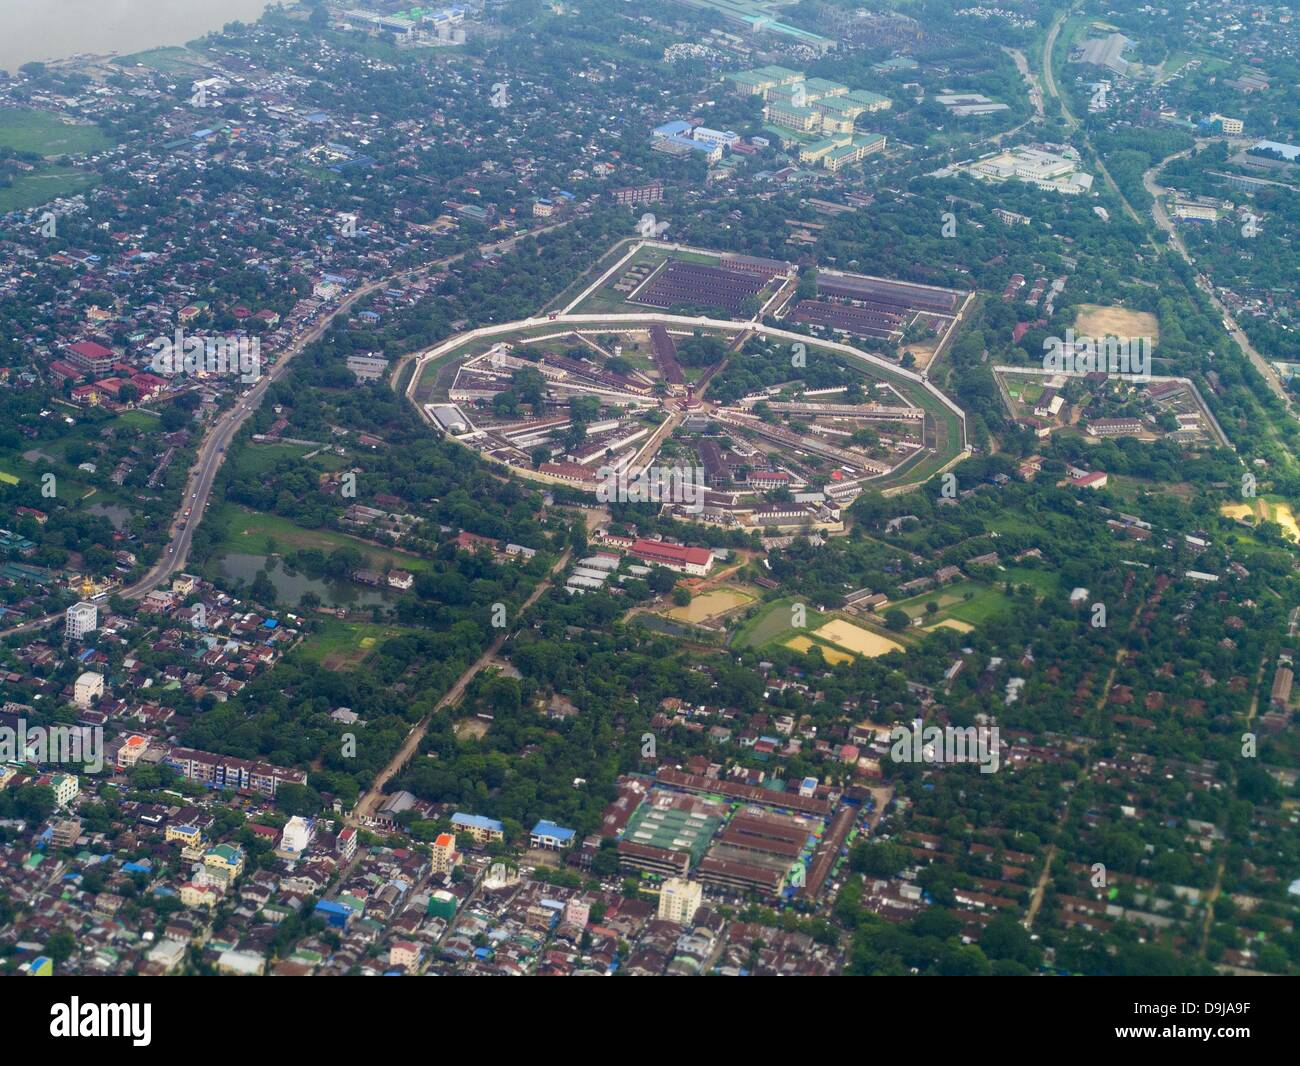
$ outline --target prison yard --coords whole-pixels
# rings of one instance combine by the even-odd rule
[[[692,462],[705,476],[704,500],[670,507],[675,517],[733,528],[843,531],[841,509],[866,487],[913,485],[965,455],[965,426],[960,409],[917,374],[838,338],[852,333],[827,327],[825,337],[783,329],[798,277],[792,263],[644,241],[622,242],[601,257],[586,286],[567,306],[530,320],[473,331],[416,356],[406,395],[436,431],[528,480],[594,493],[615,469],[631,475]],[[836,272],[825,275],[826,298],[837,307],[859,311],[883,326],[871,332],[877,339],[891,337],[922,316],[938,316],[945,341],[957,326],[968,294]],[[806,317],[789,322],[803,329],[812,321]]]

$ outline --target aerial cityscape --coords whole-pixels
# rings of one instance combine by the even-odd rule
[[[11,43],[24,58],[0,77],[0,974],[16,976],[1297,976],[1300,971],[1300,273],[1300,14],[1292,3],[900,0],[467,0],[453,5],[315,0],[186,9],[188,39],[158,43],[143,24],[71,55],[92,33]],[[1241,1033],[1204,1003],[1205,1039]]]

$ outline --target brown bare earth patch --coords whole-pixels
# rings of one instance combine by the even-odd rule
[[[1159,339],[1158,320],[1154,314],[1117,307],[1104,307],[1099,305],[1083,304],[1079,306],[1074,328],[1077,335],[1097,338],[1109,336],[1116,337],[1150,337],[1152,345],[1157,344]]]

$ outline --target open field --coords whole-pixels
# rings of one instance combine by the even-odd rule
[[[831,646],[804,636],[796,636],[784,642],[784,646],[805,654],[815,647],[820,648],[824,659],[833,666],[854,661],[855,656]]]
[[[325,622],[320,630],[310,635],[301,646],[301,654],[311,661],[318,663],[325,669],[339,671],[355,669],[386,640],[412,631],[402,627],[369,623],[344,622],[332,619]]]
[[[314,449],[308,446],[283,443],[265,444],[251,442],[239,453],[237,471],[239,475],[248,475],[259,476],[275,467],[278,462],[287,458],[300,458]]]
[[[454,732],[457,740],[478,740],[485,736],[491,727],[489,722],[476,718],[465,718],[457,721],[454,727]]]
[[[734,636],[732,644],[737,647],[760,647],[779,642],[789,637],[802,635],[809,629],[823,624],[831,619],[830,615],[823,614],[807,606],[803,628],[797,628],[793,625],[794,615],[793,608],[798,601],[792,597],[773,601],[741,627]]]
[[[733,587],[724,586],[695,597],[689,605],[682,607],[676,607],[667,612],[667,616],[677,620],[696,623],[723,616],[753,601],[754,597]]]
[[[999,573],[998,581],[1009,581],[1014,588],[1023,585],[1029,585],[1039,597],[1052,595],[1059,591],[1059,578],[1051,569],[1022,566],[1009,566],[1004,571]]]
[[[927,604],[932,602],[938,605],[940,612],[964,602],[964,595],[969,592],[972,596],[983,590],[984,586],[971,580],[966,580],[935,589],[928,590],[916,596],[889,604],[889,609],[900,609],[913,618],[924,615]]]
[[[946,628],[954,630],[960,633],[965,633],[974,631],[975,627],[972,625],[954,618],[950,618],[929,626],[922,627],[929,631],[933,631]]]
[[[1257,515],[1256,508],[1250,505],[1244,504],[1225,504],[1220,507],[1220,513],[1225,516],[1238,520],[1253,520]]]
[[[287,550],[316,550],[329,553],[344,547],[353,548],[367,557],[371,565],[387,568],[399,568],[418,572],[429,569],[429,563],[418,556],[375,545],[349,535],[326,529],[309,530],[279,516],[250,510],[242,507],[227,505],[228,509],[221,517],[228,520],[227,534],[220,546],[221,551],[255,555],[283,554]]]
[[[1080,304],[1074,327],[1077,335],[1095,338],[1110,336],[1125,338],[1149,337],[1153,346],[1159,342],[1158,320],[1154,314],[1117,307],[1107,307],[1091,304]]]
[[[168,74],[206,74],[208,70],[201,56],[182,46],[164,46],[136,53],[123,57],[116,61],[118,66],[127,67],[137,64]]]
[[[1300,526],[1290,504],[1278,497],[1266,496],[1257,498],[1253,504],[1222,504],[1219,510],[1223,516],[1254,525],[1261,521],[1271,521],[1281,526],[1284,534],[1287,538],[1300,543]]]
[[[98,183],[98,176],[92,173],[68,167],[56,166],[42,166],[29,173],[17,175],[9,187],[0,189],[0,213],[37,207],[61,197],[73,196],[89,189]]]
[[[90,124],[69,124],[50,114],[32,109],[0,109],[0,146],[47,157],[95,152],[109,146],[111,141],[98,127]]]
[[[919,595],[889,605],[889,609],[901,609],[911,618],[925,618],[927,628],[932,628],[939,623],[953,619],[971,626],[978,626],[996,614],[1012,609],[1013,603],[1002,591],[1003,581],[1009,581],[1014,586],[1028,583],[1040,597],[1055,591],[1053,578],[1048,572],[1024,568],[1012,568],[990,584],[968,579],[937,589],[932,589]],[[927,615],[926,605],[932,602],[938,604],[938,611]]]
[[[837,618],[827,623],[814,631],[814,635],[822,638],[857,654],[873,657],[884,655],[894,651],[904,651],[903,645],[846,620]]]

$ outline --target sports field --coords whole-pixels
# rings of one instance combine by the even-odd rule
[[[83,123],[67,123],[46,112],[24,108],[0,109],[0,146],[47,157],[88,153],[98,151],[109,146],[112,141],[97,126]]]
[[[1077,335],[1095,338],[1111,337],[1132,338],[1149,337],[1153,346],[1159,341],[1158,320],[1154,314],[1117,307],[1109,307],[1092,304],[1080,304],[1074,326]]]
[[[834,619],[816,630],[814,634],[852,652],[869,657],[877,657],[895,651],[904,651],[903,645],[843,619]]]

